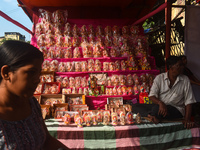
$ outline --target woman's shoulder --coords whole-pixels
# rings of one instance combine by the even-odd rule
[[[31,105],[32,109],[32,115],[33,113],[38,115],[41,116],[42,116],[41,111],[41,107],[39,103],[35,97],[32,97],[30,100]]]
[[[43,120],[41,115],[40,114],[41,111],[39,109],[40,106],[37,100],[34,97],[29,99],[32,111],[31,115],[24,119],[16,121],[12,121],[2,120],[0,118],[0,147],[6,147],[5,143],[8,143],[8,138],[10,143],[8,145],[13,149],[16,147],[18,147],[18,149],[25,149],[20,147],[27,144],[26,141],[20,139],[28,139],[34,143],[36,144],[34,145],[28,145],[36,148],[34,149],[39,149],[35,147],[42,147],[40,146],[43,144],[45,137],[45,132],[43,128]],[[21,141],[23,143],[25,143],[20,145]],[[31,149],[30,147],[26,149]]]
[[[34,96],[30,98],[30,102],[32,107],[40,108],[39,102],[37,100]]]

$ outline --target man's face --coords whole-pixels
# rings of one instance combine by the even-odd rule
[[[172,65],[172,67],[171,68],[174,74],[179,75],[183,72],[184,66],[183,62],[182,61],[182,60],[178,61],[176,64]]]

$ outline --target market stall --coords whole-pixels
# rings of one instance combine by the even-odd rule
[[[153,79],[159,72],[156,68],[154,59],[150,54],[147,40],[143,33],[141,26],[133,23],[144,16],[149,13],[155,2],[155,1],[97,1],[72,1],[36,1],[18,0],[19,4],[24,10],[33,22],[33,36],[30,43],[39,48],[44,54],[45,60],[43,66],[43,72],[41,78],[41,83],[36,90],[35,95],[41,105],[46,124],[51,134],[72,149],[97,148],[113,149],[117,148],[122,149],[130,148],[139,149],[158,149],[200,147],[199,142],[199,128],[197,127],[188,130],[183,127],[182,123],[163,123],[155,125],[143,120],[142,122],[139,114],[137,114],[138,119],[134,118],[131,109],[131,104],[139,102],[139,93],[148,93],[152,83]],[[146,95],[144,103],[151,103]],[[102,117],[101,121],[97,119],[98,114]],[[46,119],[54,117],[56,119]]]
[[[136,18],[127,18],[107,19],[107,17],[103,18],[105,14],[103,12],[101,18],[89,19],[75,19],[70,18],[70,13],[67,7],[47,7],[35,8],[34,6],[33,10],[32,19],[34,23],[33,28],[33,36],[30,43],[37,47],[44,53],[45,59],[43,67],[43,71],[53,71],[56,73],[51,82],[60,82],[60,86],[56,86],[60,88],[59,92],[53,92],[56,94],[62,93],[63,94],[86,94],[86,102],[90,109],[104,109],[104,105],[107,104],[107,98],[119,96],[124,98],[124,100],[129,100],[137,102],[139,94],[141,90],[149,91],[150,85],[152,80],[159,72],[156,68],[154,58],[150,56],[147,39],[143,34],[142,29],[138,26],[131,26],[131,24]],[[103,79],[96,89],[97,93],[95,94],[88,85],[91,79],[91,74],[96,76],[98,78],[98,82]],[[39,86],[40,91],[36,94],[52,94],[51,92],[45,91],[47,84]],[[98,90],[99,86],[101,86],[101,90]],[[100,96],[97,99],[96,95]],[[143,81],[142,77],[145,76]],[[151,78],[151,82],[148,78]]]

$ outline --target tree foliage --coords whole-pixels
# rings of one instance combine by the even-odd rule
[[[1,46],[4,42],[10,40],[14,40],[10,38],[3,38],[0,42],[0,44]]]
[[[10,40],[14,40],[16,39],[6,38],[2,38],[4,39],[0,40],[0,45],[1,45],[6,41]],[[30,41],[26,41],[26,42],[30,44]]]

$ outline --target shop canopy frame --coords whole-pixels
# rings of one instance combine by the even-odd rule
[[[28,16],[33,22],[33,15],[38,9],[43,8],[49,9],[50,8],[63,8],[67,9],[69,14],[68,18],[73,19],[123,19],[132,18],[136,19],[136,20],[141,18],[147,14],[152,11],[152,9],[157,1],[158,0],[72,0],[41,0],[18,0],[19,5],[20,5]]]

